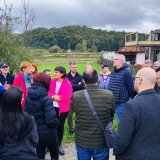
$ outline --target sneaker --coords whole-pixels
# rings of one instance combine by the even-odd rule
[[[63,148],[61,147],[63,146],[59,146],[59,153],[60,155],[64,155],[65,153]]]

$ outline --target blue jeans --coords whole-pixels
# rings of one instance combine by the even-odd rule
[[[98,149],[89,149],[81,147],[77,145],[76,146],[77,156],[78,160],[91,160],[91,157],[93,157],[93,160],[108,160],[109,158],[109,149],[107,147]]]
[[[120,103],[122,104],[116,104],[115,106],[115,110],[117,122],[119,124],[121,116],[124,110],[124,103]]]

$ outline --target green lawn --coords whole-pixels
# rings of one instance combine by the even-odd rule
[[[69,72],[69,68],[68,63],[70,62],[66,63],[61,63],[57,64],[57,62],[55,65],[53,61],[53,64],[42,64],[38,66],[39,70],[39,71],[43,71],[45,69],[50,69],[52,73],[52,76],[54,76],[54,68],[58,66],[62,66],[66,68],[67,72]],[[100,74],[101,69],[100,66],[101,65],[96,62],[93,62],[89,63],[78,63],[76,64],[77,68],[77,70],[81,75],[85,69],[86,65],[92,65]]]

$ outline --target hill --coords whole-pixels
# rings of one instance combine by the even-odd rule
[[[96,51],[100,52],[101,51],[111,51],[116,50],[120,47],[124,46],[124,40],[125,32],[108,31],[104,30],[98,29],[89,28],[85,26],[66,26],[68,27],[57,28],[53,28],[49,29],[45,28],[37,28],[27,32],[29,39],[29,45],[30,47],[41,48],[45,48],[47,49],[55,45],[57,45],[62,49],[66,50],[69,48],[72,50],[77,50],[81,49],[82,45],[85,45],[86,42],[86,46],[87,50],[92,52]],[[22,36],[24,35],[19,35]]]

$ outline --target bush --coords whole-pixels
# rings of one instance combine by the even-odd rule
[[[61,48],[57,45],[53,45],[55,46],[49,48],[49,53],[58,53],[59,52]]]

